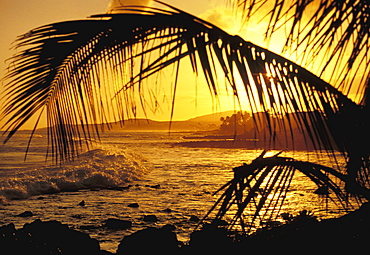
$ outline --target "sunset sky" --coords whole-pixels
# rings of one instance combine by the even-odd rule
[[[10,49],[11,45],[17,36],[41,25],[68,20],[82,19],[94,14],[105,13],[108,9],[111,0],[31,0],[13,0],[11,1],[3,1],[0,19],[2,26],[0,40],[1,51],[0,52],[0,75],[2,78],[5,74],[6,65],[5,60],[12,56],[16,52]],[[230,110],[234,104],[232,96],[225,100],[221,97],[221,104],[217,105],[213,104],[210,98],[207,86],[201,82],[197,86],[197,91],[189,89],[189,87],[179,89],[176,100],[177,104],[175,108],[174,119],[184,120],[199,115],[208,114],[213,112]],[[232,34],[238,33],[240,29],[240,23],[237,19],[225,5],[226,1],[222,0],[166,0],[165,2],[190,13],[205,19],[219,26]],[[260,27],[256,25],[250,28],[247,38],[243,36],[246,39],[263,46],[263,34]],[[148,117],[153,119],[162,120],[168,120],[170,106],[165,104],[162,107],[164,111],[153,114],[149,112]],[[191,78],[187,84],[191,84],[191,89],[196,88],[193,85],[195,78]],[[147,0],[135,0],[137,1],[148,2]],[[276,45],[276,51],[281,45]],[[30,128],[30,125],[24,128]],[[274,51],[274,44],[272,48]]]

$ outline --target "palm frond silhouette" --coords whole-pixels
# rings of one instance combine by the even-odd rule
[[[326,71],[329,80],[334,86],[338,88],[346,95],[355,94],[364,100],[363,96],[367,90],[370,71],[369,66],[369,54],[368,50],[369,46],[370,27],[369,18],[370,13],[369,2],[365,0],[344,0],[336,1],[332,0],[326,1],[322,0],[312,1],[287,1],[283,0],[269,1],[258,1],[236,0],[231,2],[233,6],[244,14],[244,17],[247,21],[257,13],[264,11],[269,24],[265,34],[267,38],[271,38],[273,34],[282,29],[286,29],[287,33],[285,47],[285,51],[295,51],[299,53],[300,61],[306,65],[311,63],[315,65],[321,77]],[[366,101],[362,101],[363,106]]]
[[[244,92],[254,113],[263,110],[264,114],[256,114],[255,123],[264,123],[268,128],[268,144],[276,141],[275,129],[286,129],[285,136],[295,139],[291,131],[293,123],[297,123],[300,130],[315,148],[334,154],[335,149],[342,152],[347,164],[346,169],[324,170],[344,183],[345,188],[337,185],[315,166],[300,165],[285,159],[279,159],[273,167],[269,161],[260,160],[254,175],[259,183],[272,176],[266,172],[274,171],[286,178],[273,180],[272,185],[283,182],[287,188],[293,169],[301,169],[319,186],[329,188],[345,203],[344,191],[353,193],[369,199],[369,159],[370,145],[368,113],[364,103],[358,105],[337,89],[292,61],[236,36],[230,35],[214,25],[173,7],[157,1],[170,9],[127,7],[125,13],[95,15],[87,19],[50,24],[37,28],[17,38],[17,46],[21,51],[13,57],[6,80],[6,94],[7,102],[0,117],[8,120],[5,125],[7,140],[26,122],[35,115],[47,114],[50,153],[61,161],[76,157],[91,140],[99,137],[100,125],[111,118],[123,120],[126,115],[135,115],[138,107],[145,109],[145,81],[172,66],[178,72],[181,60],[189,58],[194,72],[205,77],[210,91],[216,98],[219,92],[218,81],[222,75],[238,100]],[[240,191],[249,191],[247,197],[251,198],[254,188],[247,177],[247,184],[241,190],[227,190],[226,199],[220,210],[220,217],[227,208],[232,193],[241,206],[235,217],[239,218],[251,199],[240,200]],[[242,92],[237,85],[237,79],[243,82]],[[229,187],[236,187],[232,181]],[[119,82],[106,82],[114,80]]]
[[[292,158],[279,156],[280,153],[270,157],[265,157],[266,150],[259,156],[250,163],[234,168],[234,178],[218,190],[216,194],[223,191],[218,200],[205,216],[206,219],[217,208],[215,219],[222,219],[226,216],[230,217],[230,212],[233,211],[232,219],[229,227],[232,228],[236,225],[239,225],[244,233],[248,233],[265,224],[266,225],[280,218],[283,213],[283,206],[297,170],[308,177],[317,187],[316,193],[332,200],[340,208],[347,210],[354,209],[356,205],[352,202],[348,200],[348,196],[343,187],[347,177],[332,168],[318,164],[296,160]],[[333,198],[329,194],[334,194]]]

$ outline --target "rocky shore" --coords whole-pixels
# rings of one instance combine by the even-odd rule
[[[175,233],[175,225],[166,225],[160,228],[150,227],[143,229],[123,238],[118,247],[116,255],[131,254],[162,254],[166,255],[175,254],[185,255],[192,254],[231,254],[235,252],[249,254],[256,253],[263,254],[278,253],[291,254],[363,254],[369,251],[368,242],[370,238],[370,204],[366,203],[358,210],[338,218],[319,221],[313,216],[309,214],[302,214],[294,217],[286,216],[286,223],[280,226],[267,227],[249,236],[238,235],[227,230],[227,224],[222,221],[216,221],[210,224],[204,224],[202,228],[192,233],[191,238],[188,244],[179,242]],[[17,229],[11,224],[0,227],[0,244],[1,254],[7,255],[30,254],[44,255],[48,254],[79,255],[105,255],[114,254],[100,249],[99,242],[87,234],[73,229],[57,221],[46,221],[36,220],[29,224],[25,224],[22,228]],[[108,219],[104,227],[112,229],[131,228],[130,223],[116,219]]]

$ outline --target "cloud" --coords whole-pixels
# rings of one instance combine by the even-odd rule
[[[217,26],[232,35],[238,35],[248,41],[251,41],[259,45],[264,46],[264,31],[266,31],[266,23],[256,22],[247,26],[243,21],[243,17],[241,12],[237,12],[231,8],[224,5],[217,5],[207,10],[207,11],[200,15],[200,19],[201,18]]]
[[[217,5],[200,15],[200,19],[201,18],[219,27],[227,32],[231,34],[239,34],[241,28],[241,24],[239,15],[237,15],[229,8],[224,5]]]
[[[198,16],[201,18],[217,26],[224,30],[228,33],[232,35],[237,35],[241,36],[244,40],[249,41],[262,47],[266,47],[275,52],[280,52],[285,42],[285,34],[283,28],[276,33],[275,33],[273,38],[269,43],[265,39],[265,34],[267,27],[268,23],[268,19],[261,19],[267,14],[263,10],[252,17],[246,25],[241,11],[236,11],[229,7],[223,4],[214,6]],[[266,6],[265,9],[269,10]]]

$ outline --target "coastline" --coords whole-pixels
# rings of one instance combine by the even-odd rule
[[[123,238],[115,254],[101,249],[98,241],[86,234],[70,228],[66,225],[56,221],[46,221],[36,220],[29,224],[25,224],[21,229],[15,229],[14,224],[10,224],[0,227],[0,245],[3,251],[12,251],[8,254],[51,254],[78,255],[87,254],[91,255],[132,254],[206,254],[203,252],[218,254],[244,251],[249,253],[256,252],[266,254],[272,252],[283,252],[287,254],[296,254],[304,251],[305,254],[343,254],[349,252],[353,254],[368,251],[367,242],[370,236],[368,229],[370,228],[370,220],[368,216],[370,212],[370,203],[365,203],[362,207],[341,217],[318,221],[315,217],[307,216],[297,217],[293,220],[277,227],[264,228],[249,236],[233,235],[227,229],[225,222],[216,222],[212,224],[204,224],[201,230],[194,231],[188,244],[184,244],[178,241],[173,225],[166,225],[160,228],[150,227],[136,232]]]
[[[42,188],[40,194],[26,200],[3,209],[3,214],[8,217],[2,221],[0,225],[14,222],[17,231],[24,228],[25,223],[29,224],[36,218],[46,222],[55,220],[62,224],[67,224],[70,229],[85,233],[100,243],[100,249],[105,249],[111,252],[115,250],[123,236],[128,236],[139,231],[144,232],[148,239],[152,239],[150,232],[156,233],[157,229],[161,229],[167,224],[173,224],[178,228],[174,231],[168,225],[165,232],[173,242],[175,232],[176,239],[184,242],[176,252],[171,254],[197,254],[197,250],[215,251],[216,255],[220,249],[240,250],[253,249],[258,250],[258,246],[265,247],[263,243],[269,241],[272,237],[251,240],[252,237],[244,238],[240,237],[237,241],[230,241],[225,231],[221,228],[217,236],[209,233],[204,235],[198,233],[193,235],[192,242],[188,244],[190,233],[198,222],[189,222],[190,216],[194,215],[200,218],[206,213],[199,208],[206,210],[205,201],[211,207],[216,198],[211,194],[232,177],[231,168],[256,157],[261,152],[244,150],[205,149],[205,150],[192,149],[185,146],[173,148],[178,145],[172,142],[184,142],[183,136],[189,134],[177,133],[168,138],[161,133],[144,133],[132,134],[128,137],[126,132],[116,132],[102,137],[109,145],[109,150],[105,149],[103,155],[90,152],[85,160],[94,160],[84,166],[94,171],[83,169],[72,170],[69,166],[64,172],[71,176],[76,173],[80,179],[79,183],[86,185],[86,189],[62,193],[46,194],[51,190],[45,188],[50,186],[39,178],[43,176],[52,183],[58,180],[58,184],[63,183],[67,180],[64,175],[59,178],[54,178],[56,168],[46,169],[36,168],[30,179],[26,178],[22,183],[30,183],[32,188]],[[149,174],[144,174],[143,178],[131,183],[125,183],[112,190],[108,188],[101,187],[104,182],[111,188],[110,180],[119,180],[121,175],[107,176],[111,171],[111,164],[107,164],[112,160],[113,169],[117,168],[116,163],[124,163],[121,158],[127,158],[123,152],[111,157],[111,146],[116,144],[120,147],[128,147],[132,151],[136,151],[149,161],[142,161],[146,165],[152,162],[157,162]],[[112,217],[121,220],[131,220],[133,226],[127,230],[106,229],[104,222]],[[296,189],[293,193],[298,197],[299,201],[307,200],[312,202],[313,189]],[[155,214],[159,220],[154,223],[147,224],[142,221],[143,214]],[[22,219],[13,217],[27,209],[34,212],[33,217]],[[37,180],[40,185],[36,187],[32,176],[37,176]],[[140,204],[139,208],[128,207],[132,203]],[[63,242],[62,238],[56,237],[55,243]],[[330,212],[328,217],[334,217],[338,215]],[[86,202],[85,206],[78,205],[82,200]],[[136,244],[133,249],[137,249],[143,244]],[[312,207],[302,207],[302,209],[312,210]],[[18,188],[11,191],[18,194]],[[154,253],[149,251],[136,254]],[[289,237],[280,242],[286,243]],[[161,247],[167,247],[166,241]],[[149,231],[141,231],[149,227]],[[136,243],[131,240],[126,243]],[[117,173],[126,173],[121,170]],[[148,139],[153,136],[154,140]],[[10,179],[8,174],[6,180]],[[75,253],[81,255],[86,253]]]

